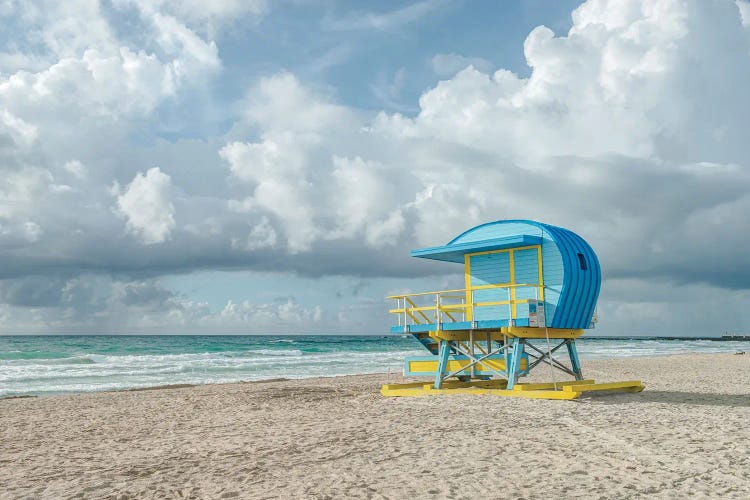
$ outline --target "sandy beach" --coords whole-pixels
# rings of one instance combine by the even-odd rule
[[[477,396],[436,396],[420,398],[382,398],[378,391],[382,383],[402,381],[402,377],[390,374],[231,384],[0,400],[0,498],[139,498],[162,497],[189,498],[538,498],[549,497],[628,498],[646,496],[669,498],[699,497],[750,498],[750,355],[724,354],[585,362],[584,373],[600,382],[641,378],[648,387],[643,393],[594,396],[568,402]]]

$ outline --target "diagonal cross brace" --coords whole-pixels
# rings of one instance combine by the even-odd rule
[[[546,359],[550,359],[550,365],[557,369],[575,377],[577,376],[575,372],[558,361],[551,357],[551,355],[563,346],[567,345],[568,341],[566,339],[548,352],[545,352],[539,349],[531,343],[526,342],[525,345],[540,354],[540,357],[530,353],[527,354],[535,358],[534,362],[530,364],[528,370],[532,369],[541,363]]]
[[[462,350],[457,344],[452,347],[458,352],[465,355],[470,358],[471,362],[467,365],[458,370],[451,373],[443,377],[445,379],[459,374],[486,359],[494,354],[497,354],[507,348],[507,346],[501,346],[498,350],[492,351],[478,358],[477,358],[469,352]],[[487,365],[485,365],[486,368],[501,377],[506,377],[506,373],[494,369]]]

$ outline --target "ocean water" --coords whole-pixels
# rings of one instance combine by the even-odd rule
[[[278,377],[295,378],[387,372],[401,373],[404,357],[408,355],[424,355],[428,353],[412,336],[166,336],[103,336],[0,336],[0,397],[24,395],[41,395],[122,389],[172,384],[196,384],[269,379]],[[649,356],[696,352],[733,352],[749,349],[750,343],[734,341],[638,339],[588,339],[584,337],[577,344],[583,360],[636,356]]]

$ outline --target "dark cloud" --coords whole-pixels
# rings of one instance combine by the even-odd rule
[[[126,306],[132,306],[162,309],[178,296],[175,292],[168,290],[149,282],[139,281],[119,284],[116,291],[119,300]]]
[[[62,305],[63,301],[63,288],[66,280],[55,277],[45,276],[29,276],[15,280],[4,280],[0,281],[0,302],[13,306],[26,307],[58,307]]]
[[[526,79],[507,71],[459,67],[471,60],[452,53],[453,75],[425,90],[415,115],[364,112],[337,102],[333,94],[288,72],[267,75],[248,86],[247,95],[219,121],[228,126],[190,129],[185,122],[210,111],[212,93],[223,77],[215,32],[236,18],[219,6],[207,13],[137,2],[126,8],[114,4],[101,11],[85,6],[58,6],[31,18],[13,6],[7,20],[17,20],[16,66],[0,68],[0,302],[12,308],[56,308],[94,327],[125,320],[129,310],[145,310],[144,328],[171,313],[182,322],[211,317],[204,306],[159,285],[159,276],[214,270],[272,271],[307,277],[352,276],[365,282],[381,277],[418,278],[461,273],[454,266],[409,258],[411,248],[440,245],[474,224],[505,218],[531,218],[571,228],[593,244],[610,281],[736,292],[750,289],[750,262],[747,214],[750,210],[750,142],[745,138],[750,96],[742,85],[750,79],[750,36],[736,3],[693,0],[654,9],[631,9],[616,1],[588,2],[574,12],[571,32],[560,37],[541,26],[530,33],[523,48],[532,73]],[[288,300],[282,304],[231,303],[227,318],[325,318],[325,314]],[[257,19],[264,10],[247,8],[236,14]],[[67,32],[54,30],[59,19],[72,21]],[[201,138],[186,137],[188,129],[201,131]],[[175,140],[152,139],[153,132]],[[341,293],[357,297],[360,288]],[[32,33],[46,33],[43,44]]]

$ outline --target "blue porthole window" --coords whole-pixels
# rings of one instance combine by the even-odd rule
[[[585,256],[581,253],[577,253],[578,258],[580,267],[580,269],[584,271],[588,269],[587,262]]]

